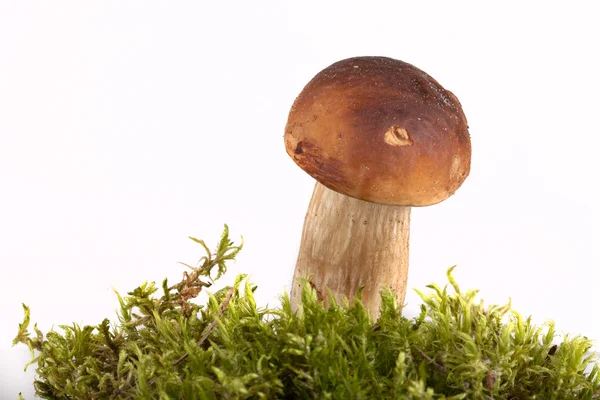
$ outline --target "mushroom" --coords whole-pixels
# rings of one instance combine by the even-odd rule
[[[447,199],[462,185],[470,170],[471,146],[466,117],[457,98],[426,73],[408,63],[385,57],[356,57],[337,62],[318,73],[304,88],[291,107],[285,131],[284,139],[287,152],[294,162],[317,181],[305,219],[291,293],[291,301],[295,308],[300,304],[301,288],[298,278],[307,278],[319,297],[328,303],[328,289],[337,301],[355,296],[361,287],[361,300],[374,318],[378,314],[381,300],[380,291],[385,287],[391,287],[401,305],[404,301],[408,270],[410,208],[433,205]]]

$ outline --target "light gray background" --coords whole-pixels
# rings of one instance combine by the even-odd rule
[[[188,234],[216,243],[224,222],[229,224],[234,238],[244,235],[246,246],[227,278],[245,272],[260,286],[257,295],[260,304],[276,304],[276,296],[289,285],[313,181],[288,158],[283,147],[283,130],[291,102],[312,76],[336,60],[359,55],[383,55],[407,61],[425,70],[460,98],[469,122],[473,147],[472,174],[455,196],[437,206],[412,210],[410,287],[423,288],[429,282],[445,283],[445,269],[457,263],[456,277],[463,286],[479,288],[486,301],[503,303],[511,296],[516,309],[540,322],[554,318],[560,332],[580,333],[600,340],[597,312],[600,257],[598,165],[600,90],[598,47],[600,31],[593,2],[500,2],[496,7],[482,2],[329,2],[304,0],[292,2],[158,2],[152,1],[54,2],[0,1],[0,398],[15,398],[20,390],[31,399],[33,370],[22,372],[29,355],[24,347],[9,347],[22,316],[21,301],[32,307],[32,317],[42,329],[74,321],[93,325],[114,314],[117,303],[111,288],[126,292],[145,280],[178,279],[183,269],[176,261],[196,262],[202,249],[187,239]],[[418,298],[411,292],[407,299],[409,311],[417,308]]]

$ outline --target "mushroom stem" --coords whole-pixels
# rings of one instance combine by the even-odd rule
[[[349,299],[355,297],[360,287],[364,286],[362,293],[362,302],[373,318],[378,317],[381,300],[380,291],[385,287],[390,287],[395,294],[400,305],[404,301],[408,270],[410,207],[381,205],[356,199],[331,190],[317,182],[315,186],[305,219],[299,253],[291,293],[291,303],[296,309],[301,302],[301,286],[297,279],[310,277],[311,286],[315,289],[319,298],[328,303],[328,288],[338,303],[345,297]]]

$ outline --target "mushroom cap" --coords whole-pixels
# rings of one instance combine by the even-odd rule
[[[374,203],[404,206],[427,206],[443,201],[455,192],[465,180],[470,170],[471,146],[466,117],[457,98],[426,73],[408,63],[385,57],[355,57],[336,62],[318,73],[305,87],[295,101],[290,111],[284,137],[287,153],[302,169],[326,187],[349,196]]]

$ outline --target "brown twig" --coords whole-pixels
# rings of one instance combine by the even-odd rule
[[[442,372],[445,374],[447,372],[445,367],[438,363],[433,359],[430,357],[423,351],[417,347],[414,348],[420,353],[420,355],[423,357],[430,363],[440,370]]]
[[[198,347],[208,338],[210,334],[217,324],[219,319],[221,318],[237,288],[237,285],[231,287],[220,307],[219,311],[216,317],[206,329],[204,333],[197,343]],[[190,354],[186,353],[173,363],[174,368],[180,365],[186,361]],[[158,377],[153,377],[148,383],[149,386],[153,385],[156,381]]]

